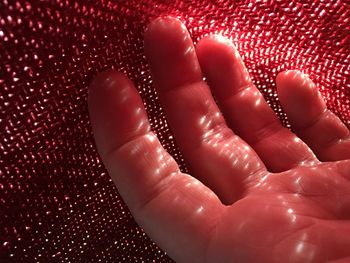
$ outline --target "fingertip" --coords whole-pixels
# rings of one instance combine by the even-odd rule
[[[96,97],[99,93],[106,92],[110,91],[114,89],[118,89],[118,87],[125,86],[130,82],[128,78],[122,73],[118,71],[110,69],[105,71],[104,71],[97,74],[93,79],[89,86],[88,91],[88,102],[96,98]]]
[[[227,47],[230,48],[235,48],[233,44],[227,37],[221,35],[213,34],[215,35],[210,35],[206,36],[199,40],[198,44],[196,45],[196,49],[199,50],[204,50],[208,49],[219,48],[226,49]]]
[[[284,99],[288,93],[288,88],[289,90],[292,85],[287,81],[300,73],[296,70],[288,70],[278,73],[278,74],[276,78],[276,87],[278,96],[282,103],[284,102]]]
[[[160,17],[153,19],[148,25],[145,31],[144,35],[147,36],[150,34],[152,35],[154,32],[161,31],[166,31],[171,28],[171,29],[180,30],[186,30],[185,26],[181,20],[175,17],[171,16],[160,16]]]
[[[277,93],[282,105],[286,112],[288,116],[296,125],[301,126],[306,125],[307,120],[315,118],[321,114],[326,110],[326,105],[317,87],[311,79],[305,74],[298,70],[290,70],[279,73],[276,78]]]
[[[115,77],[118,77],[123,74],[119,72],[112,69],[108,69],[110,70],[103,71],[98,73],[93,79],[89,87],[90,90],[94,89],[97,86],[101,85],[101,84],[109,86],[114,83],[113,82]]]
[[[88,93],[88,105],[90,117],[93,125],[100,122],[103,117],[102,115],[117,109],[124,108],[122,104],[128,101],[129,105],[134,105],[138,103],[139,98],[138,97],[137,91],[134,87],[132,82],[128,78],[126,75],[118,71],[112,70],[108,70],[98,73],[89,86]]]
[[[322,100],[321,94],[320,94],[318,89],[314,82],[305,74],[298,70],[288,70],[279,73],[276,78],[277,91],[280,95],[284,96],[288,96],[288,98],[297,99],[303,99],[301,98],[308,99],[314,101],[318,100]]]
[[[282,84],[287,78],[292,76],[292,75],[294,76],[300,73],[299,72],[298,70],[287,70],[285,71],[279,72],[277,75],[276,80],[276,84],[278,85],[277,87],[281,86],[278,84]]]
[[[194,83],[194,82],[201,81],[202,75],[196,55],[191,37],[184,24],[177,18],[168,16],[157,18],[150,23],[144,35],[144,44],[145,54],[150,66],[155,85],[159,91],[170,90],[176,87]]]
[[[131,138],[137,135],[147,133],[150,128],[141,98],[133,84],[124,74],[113,70],[108,70],[97,75],[94,79],[89,87],[88,106],[90,119],[97,146],[101,155],[104,156],[112,149],[126,142]]]
[[[318,90],[316,86],[312,80],[310,79],[308,75],[298,70],[288,70],[279,73],[276,78],[276,82],[278,90],[279,89],[286,88],[303,89],[306,91],[307,89],[312,90]]]
[[[231,40],[221,35],[211,35],[200,40],[196,47],[196,51],[200,65],[204,73],[216,96],[220,99],[224,99],[229,97],[236,93],[239,90],[249,85],[251,81],[249,74],[237,49],[234,45]]]
[[[170,16],[161,16],[151,21],[147,27],[144,33],[144,40],[145,50],[148,54],[150,47],[154,44],[161,44],[161,42],[165,41],[170,44],[180,35],[188,34],[185,26],[182,21],[177,18]]]
[[[239,53],[231,41],[227,38],[221,35],[210,35],[201,39],[196,46],[197,55],[201,63],[206,62],[210,62],[210,60],[216,57],[218,61],[229,63],[233,63],[230,58],[233,54],[238,57]]]

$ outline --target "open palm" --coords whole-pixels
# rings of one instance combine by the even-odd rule
[[[178,262],[349,262],[350,256],[350,132],[338,118],[328,110],[318,90],[310,79],[296,71],[286,71],[277,76],[277,89],[279,98],[297,136],[288,129],[283,127],[274,113],[252,82],[235,47],[225,38],[218,36],[209,36],[200,41],[195,48],[187,30],[179,20],[165,16],[152,22],[145,33],[145,52],[151,67],[154,83],[175,137],[192,175],[183,174],[174,160],[164,149],[151,129],[141,99],[132,83],[121,73],[110,71],[99,74],[90,86],[89,95],[89,110],[97,147],[105,165],[136,220],[159,246]]]

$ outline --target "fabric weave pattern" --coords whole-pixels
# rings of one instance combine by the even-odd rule
[[[350,128],[350,3],[346,0],[316,1],[243,1],[217,0],[169,1],[165,0],[89,1],[76,0],[24,1],[2,0],[0,4],[0,169],[0,256],[1,262],[171,262],[164,252],[159,249],[136,224],[101,162],[95,147],[87,110],[87,87],[97,72],[112,68],[126,73],[136,85],[144,101],[153,129],[165,147],[181,165],[182,170],[186,171],[186,167],[167,124],[166,119],[153,86],[149,69],[143,53],[143,33],[150,20],[163,15],[171,15],[179,18],[186,24],[195,42],[205,35],[216,33],[227,36],[235,43],[255,83],[284,124],[290,126],[276,96],[275,78],[278,72],[289,69],[298,69],[306,73],[320,88],[329,108],[339,116],[346,125]]]

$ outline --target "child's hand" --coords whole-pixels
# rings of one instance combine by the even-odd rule
[[[153,21],[145,34],[145,51],[151,67],[154,83],[176,139],[190,170],[191,175],[181,173],[176,162],[164,149],[151,129],[141,99],[132,83],[121,73],[110,71],[100,74],[91,85],[89,93],[89,109],[97,146],[103,161],[123,198],[137,221],[154,241],[178,262],[325,262],[341,259],[350,261],[350,142],[349,129],[332,113],[326,109],[325,103],[312,81],[297,71],[286,71],[277,76],[277,89],[280,100],[296,134],[283,127],[276,116],[252,82],[237,51],[229,41],[219,36],[208,37],[200,41],[195,49],[188,32],[182,23],[176,19],[167,17]],[[205,75],[209,86],[203,79]]]

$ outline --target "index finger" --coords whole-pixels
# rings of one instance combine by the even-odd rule
[[[103,161],[109,173],[117,187],[122,197],[130,209],[137,222],[144,228],[147,234],[161,246],[175,260],[185,262],[193,262],[193,258],[200,259],[204,256],[211,234],[222,211],[222,205],[216,195],[200,182],[189,175],[180,172],[179,168],[175,161],[165,150],[161,145],[154,133],[150,131],[149,123],[140,97],[131,82],[122,74],[110,71],[99,75],[90,86],[89,95],[89,112],[97,146]]]

